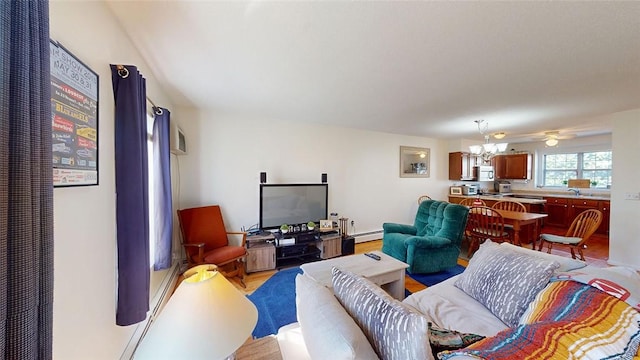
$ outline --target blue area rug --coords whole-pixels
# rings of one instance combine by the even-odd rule
[[[440,272],[428,274],[411,274],[407,273],[407,275],[426,286],[432,286],[436,284],[441,282],[461,273],[466,269],[462,265],[457,265],[454,267]]]
[[[258,310],[258,322],[252,334],[254,338],[260,338],[272,334],[276,334],[278,329],[283,326],[297,321],[296,316],[295,291],[295,276],[303,271],[298,267],[293,268],[281,270],[276,273],[250,295],[247,296],[249,300],[253,302]]]
[[[258,310],[258,322],[252,334],[253,338],[258,338],[277,333],[278,329],[283,326],[297,321],[296,315],[295,292],[295,276],[303,271],[298,267],[278,271],[270,278],[250,295],[247,296],[249,300],[253,302]],[[431,274],[406,274],[415,280],[427,286],[432,286],[451,277],[463,272],[465,268],[458,264],[457,266],[448,270]],[[406,296],[411,294],[405,290]]]

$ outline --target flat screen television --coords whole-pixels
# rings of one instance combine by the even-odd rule
[[[305,224],[310,221],[315,222],[319,227],[319,220],[328,219],[328,184],[260,184],[260,202],[259,225],[261,229],[266,230],[277,229],[283,224],[294,225],[301,224]]]

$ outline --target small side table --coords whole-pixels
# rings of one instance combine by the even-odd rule
[[[248,339],[236,352],[235,360],[282,360],[281,354],[277,339],[275,335],[271,335],[256,339]]]

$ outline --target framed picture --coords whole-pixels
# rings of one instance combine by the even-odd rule
[[[54,187],[71,186],[81,186],[98,185],[98,127],[99,79],[98,75],[57,42],[50,40],[51,105],[53,173],[53,183]]]
[[[333,225],[332,220],[320,220],[320,230],[329,230],[333,229]]]
[[[403,178],[430,178],[430,149],[417,147],[400,146],[400,163],[399,176]]]

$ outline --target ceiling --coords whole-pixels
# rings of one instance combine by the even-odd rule
[[[160,86],[177,106],[196,107],[216,115],[326,124],[393,133],[450,139],[482,139],[474,120],[483,119],[488,122],[488,132],[505,131],[509,142],[530,141],[553,129],[563,134],[581,136],[610,133],[613,125],[603,115],[640,107],[640,2],[537,2],[307,1],[301,2],[261,1],[108,1],[107,3],[149,66]]]

